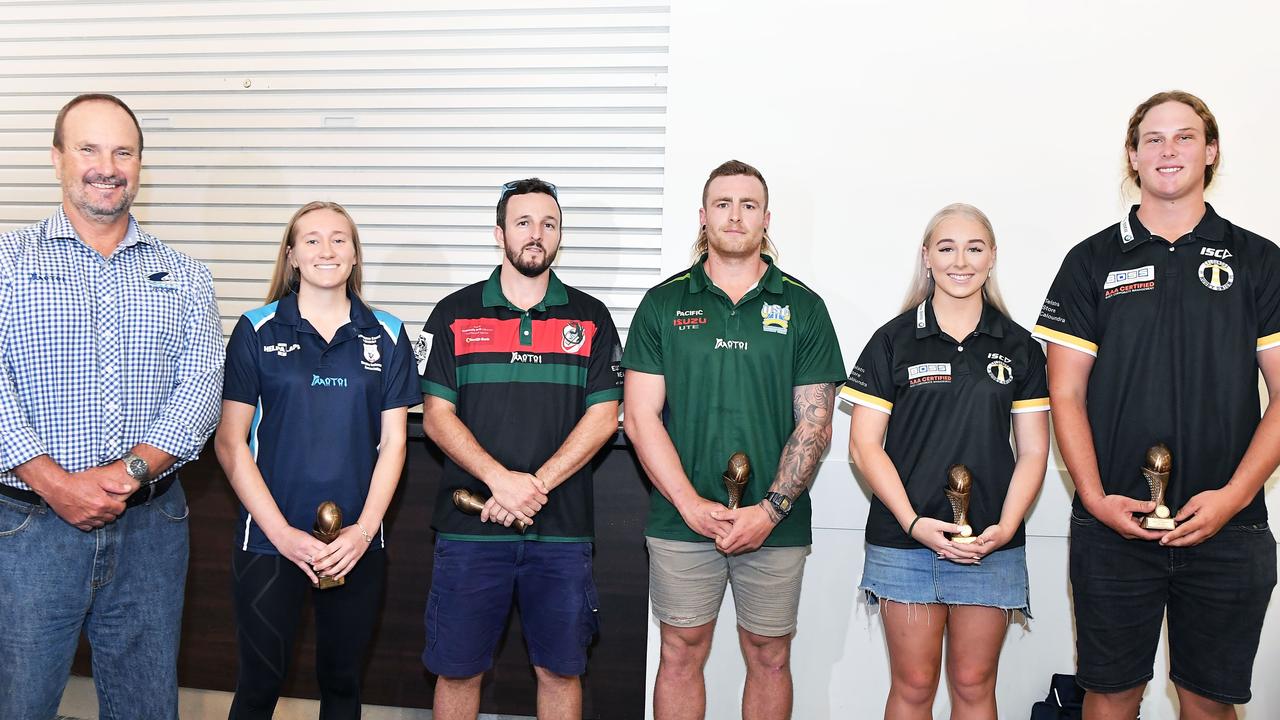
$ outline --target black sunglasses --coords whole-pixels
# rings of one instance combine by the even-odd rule
[[[518,180],[505,183],[502,187],[500,197],[500,201],[508,197],[525,180]],[[549,189],[550,195],[558,201],[557,189],[555,185],[545,181],[541,181],[544,187],[540,188],[534,192],[540,192],[544,189]]]

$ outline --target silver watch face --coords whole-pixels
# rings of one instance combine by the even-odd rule
[[[149,473],[149,468],[145,460],[137,456],[126,456],[125,461],[126,472],[132,477],[139,480],[145,481]]]

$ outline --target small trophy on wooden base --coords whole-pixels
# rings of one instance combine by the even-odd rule
[[[339,506],[331,501],[324,501],[317,507],[316,518],[312,533],[314,537],[327,544],[332,543],[339,536],[342,526],[342,512]],[[336,578],[317,573],[318,581],[314,586],[322,590],[345,585],[345,577]]]
[[[1168,447],[1161,442],[1147,450],[1142,472],[1148,483],[1152,501],[1157,504],[1152,513],[1143,516],[1140,522],[1141,527],[1148,530],[1172,530],[1177,526],[1169,508],[1164,504],[1172,466],[1171,453]]]
[[[968,523],[967,515],[969,506],[972,483],[972,476],[970,471],[964,464],[954,464],[948,470],[948,480],[945,494],[951,505],[953,512],[954,524],[959,525],[959,532],[949,538],[952,543],[967,544],[977,541],[972,528]]]
[[[740,505],[743,492],[749,480],[751,472],[750,462],[746,454],[740,451],[732,454],[728,461],[726,469],[722,476],[725,487],[728,493],[728,499],[727,508],[736,510]]]

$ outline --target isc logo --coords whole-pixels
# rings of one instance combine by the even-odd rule
[[[1222,259],[1233,257],[1233,254],[1228,250],[1224,248],[1219,249],[1215,249],[1207,247],[1202,247],[1200,255]]]

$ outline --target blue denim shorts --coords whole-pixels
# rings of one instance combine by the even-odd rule
[[[598,599],[592,575],[592,544],[584,542],[504,541],[498,542],[464,541],[437,538],[433,572],[425,619],[427,639],[422,661],[433,674],[460,679],[485,672],[492,666],[494,653],[509,616],[513,600],[518,604],[521,628],[532,664],[568,677],[585,673],[588,647],[598,629]]]
[[[1020,611],[1030,619],[1028,572],[1024,547],[1001,549],[986,556],[979,565],[965,565],[938,558],[929,548],[902,549],[879,546],[867,543],[863,574],[859,589],[865,592],[869,602],[874,606],[880,599],[903,603],[908,603],[986,606]]]

